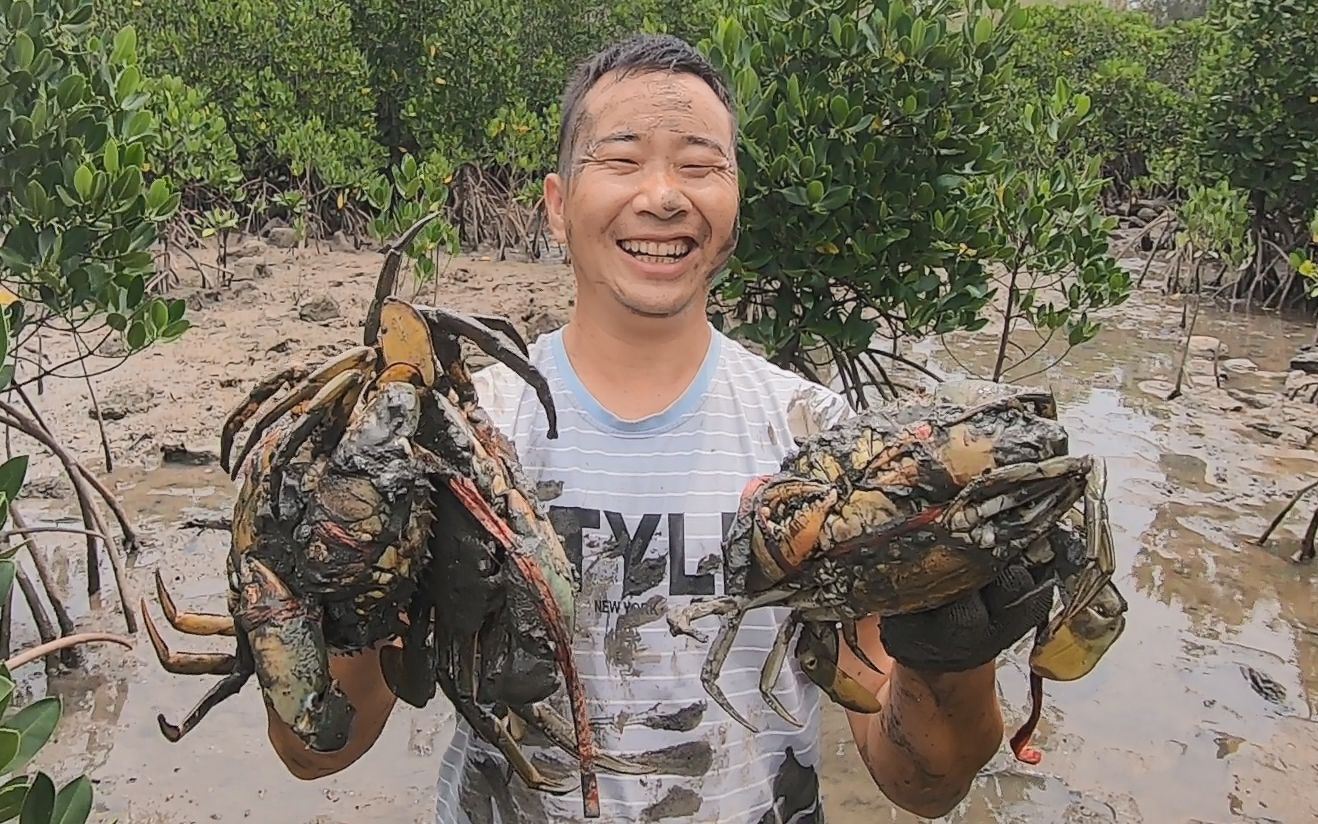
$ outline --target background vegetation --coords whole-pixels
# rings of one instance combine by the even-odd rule
[[[836,358],[855,397],[864,383],[895,392],[885,370],[909,336],[994,325],[1005,332],[996,376],[1019,377],[1049,364],[1005,343],[1023,325],[1077,346],[1096,332],[1091,312],[1121,301],[1130,283],[1105,250],[1117,214],[1140,226],[1159,218],[1143,245],[1174,246],[1187,230],[1181,209],[1214,215],[1215,241],[1194,247],[1222,262],[1211,285],[1216,293],[1278,307],[1306,301],[1311,222],[1318,208],[1318,0],[1162,0],[1018,4],[1015,0],[644,0],[587,4],[559,0],[289,0],[276,4],[247,0],[98,0],[97,25],[108,34],[128,25],[136,30],[145,103],[159,127],[147,166],[182,196],[163,241],[185,251],[205,234],[288,224],[302,241],[342,231],[350,238],[381,243],[429,208],[446,212],[413,246],[418,276],[433,277],[440,256],[473,247],[540,255],[547,244],[540,208],[540,181],[554,162],[558,96],[572,65],[607,40],[634,30],[669,31],[697,43],[734,77],[747,125],[742,153],[749,230],[712,309],[714,317],[799,370]],[[755,215],[784,216],[792,232],[771,231]]]

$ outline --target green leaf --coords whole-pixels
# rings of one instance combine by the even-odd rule
[[[16,575],[17,569],[15,562],[10,559],[0,559],[0,603],[6,602],[9,598]],[[9,500],[5,499],[5,509],[7,510]]]
[[[21,741],[21,735],[17,731],[6,728],[0,728],[0,774],[9,772],[5,765],[13,761],[19,752]],[[14,688],[11,682],[5,696],[5,703],[7,704]]]
[[[84,824],[90,815],[93,801],[93,786],[88,776],[80,776],[62,787],[55,799],[54,812],[49,824]]]
[[[973,32],[973,38],[975,45],[979,46],[988,42],[992,35],[993,27],[993,21],[987,16],[982,16],[976,21]]]
[[[140,321],[133,321],[126,335],[126,341],[131,349],[136,350],[141,348],[145,345],[146,339],[146,332],[144,324]]]
[[[20,815],[24,801],[31,784],[31,779],[27,776],[19,776],[5,783],[0,789],[0,822],[12,821]]]
[[[16,30],[25,29],[31,21],[33,17],[33,9],[31,3],[26,0],[15,0],[9,10],[6,17],[10,30]]]
[[[14,682],[7,678],[0,678],[0,717],[2,717],[7,710],[12,697],[15,686]],[[8,763],[8,758],[0,760],[0,775],[3,771],[3,765]]]
[[[23,70],[30,68],[35,52],[35,44],[26,31],[18,31],[15,35],[9,49],[9,57],[15,68]]]
[[[60,699],[56,696],[49,696],[38,700],[20,710],[7,720],[5,725],[20,732],[22,736],[22,740],[18,756],[9,768],[11,772],[20,771],[40,750],[49,740],[55,730],[62,712]]]
[[[806,191],[807,201],[812,205],[819,203],[825,192],[824,184],[818,180],[813,180],[806,186]]]
[[[45,772],[38,772],[33,780],[23,804],[19,820],[20,824],[50,824],[54,809],[56,790],[51,778]]]
[[[121,103],[125,101],[136,92],[140,85],[141,77],[139,69],[135,66],[128,66],[121,73],[115,86],[115,99]]]
[[[0,493],[4,494],[9,502],[16,499],[25,479],[29,459],[27,455],[19,455],[11,458],[0,465]]]
[[[136,39],[135,27],[127,26],[115,33],[111,55],[111,61],[117,64],[121,63],[135,55]]]
[[[74,175],[74,187],[82,201],[86,202],[90,201],[92,197],[94,178],[94,174],[91,168],[84,164],[79,167]]]

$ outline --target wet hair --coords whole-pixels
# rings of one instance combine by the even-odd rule
[[[714,92],[727,109],[732,119],[734,139],[738,129],[735,104],[726,79],[696,48],[680,38],[666,34],[642,34],[629,37],[607,46],[579,64],[569,80],[562,98],[558,166],[559,173],[567,178],[572,172],[572,155],[584,124],[582,100],[601,78],[612,73],[624,78],[630,75],[651,72],[668,72],[693,75],[704,81]]]

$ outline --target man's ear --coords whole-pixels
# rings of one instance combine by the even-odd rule
[[[549,173],[545,179],[544,186],[544,195],[547,218],[550,229],[558,243],[566,243],[564,212],[564,204],[566,193],[567,181],[557,173]]]

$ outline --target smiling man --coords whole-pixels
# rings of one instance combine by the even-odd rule
[[[554,492],[550,512],[581,577],[575,648],[600,748],[614,754],[643,753],[663,771],[642,777],[600,773],[602,822],[769,824],[824,822],[819,779],[821,694],[789,659],[775,693],[802,728],[786,724],[758,696],[759,673],[784,614],[767,608],[748,614],[719,678],[726,695],[761,732],[751,734],[708,698],[699,679],[708,645],[669,635],[665,609],[723,592],[720,541],[748,480],[775,471],[805,427],[824,428],[851,414],[842,396],[773,365],[712,328],[705,313],[710,283],[736,246],[739,199],[735,110],[724,82],[695,49],[672,36],[635,37],[604,50],[578,69],[565,94],[558,172],[544,182],[551,229],[571,250],[576,306],[566,326],[536,340],[530,354],[555,393],[560,437],[549,441],[543,411],[528,385],[500,364],[476,374],[482,405],[514,443],[531,480]],[[1047,615],[1052,592],[1028,596],[1034,581],[1018,567],[976,596],[932,613],[863,623],[860,643],[885,674],[876,674],[846,653],[840,664],[875,694],[884,709],[873,715],[849,715],[858,753],[882,793],[901,807],[933,818],[953,808],[1003,737],[992,660]],[[582,820],[579,791],[559,796],[528,790],[495,752],[460,723],[440,765],[436,819],[443,824],[561,824]],[[372,653],[332,663],[359,712],[351,741],[340,753],[310,754],[272,715],[271,739],[293,774],[310,779],[340,770],[372,746],[394,704]],[[522,746],[540,766],[555,761],[570,780],[573,760],[528,738]]]

